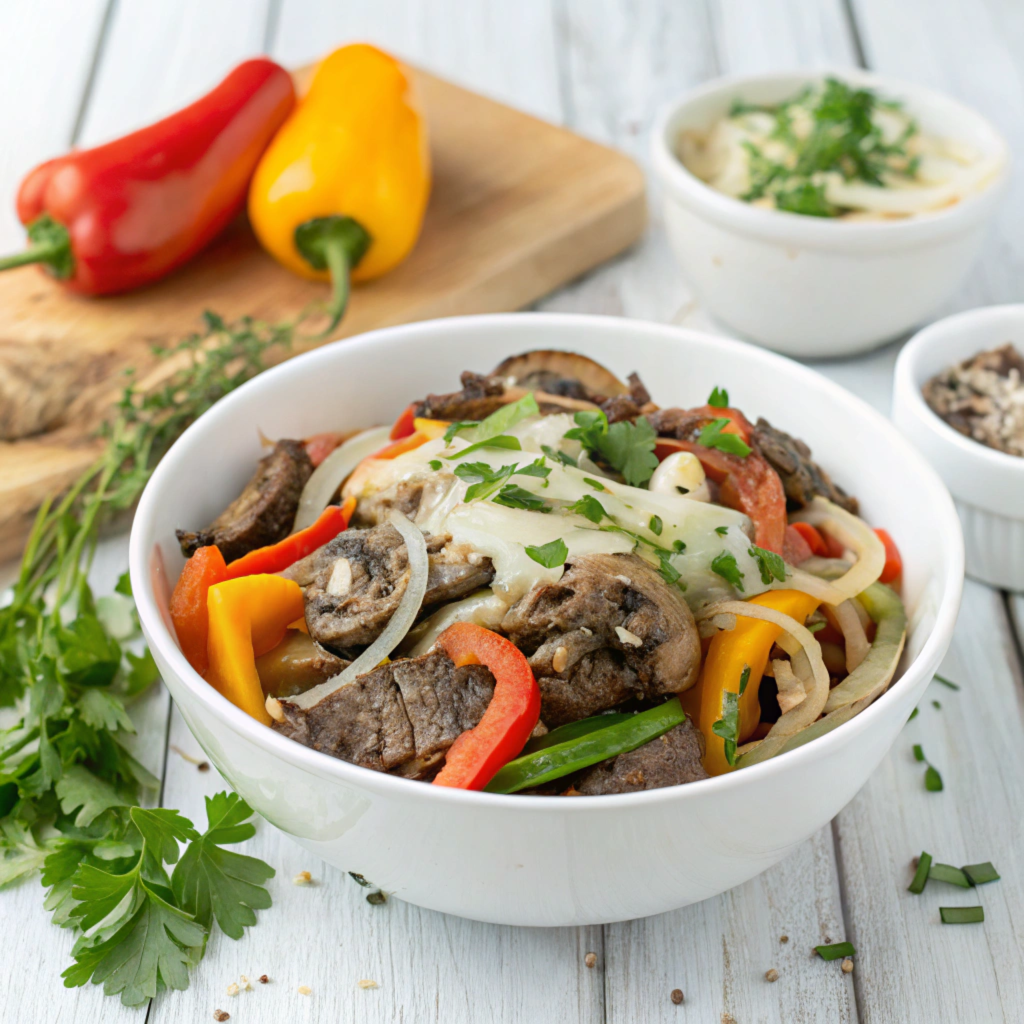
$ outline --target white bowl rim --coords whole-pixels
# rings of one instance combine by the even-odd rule
[[[1002,304],[971,309],[942,318],[921,329],[906,343],[897,358],[894,373],[894,399],[899,401],[912,412],[923,426],[931,430],[939,441],[956,449],[964,455],[985,464],[987,471],[1000,474],[1012,473],[1024,477],[1024,458],[997,450],[963,435],[934,412],[924,399],[918,379],[919,361],[937,335],[968,331],[975,326],[1009,317],[1018,317],[1024,334],[1024,304]]]
[[[651,138],[652,163],[664,185],[678,198],[688,201],[723,223],[741,231],[808,246],[836,246],[846,242],[851,248],[878,243],[914,245],[945,235],[965,230],[978,220],[1008,182],[1011,159],[1009,143],[991,121],[972,108],[943,93],[912,82],[859,69],[827,65],[814,68],[731,75],[717,77],[664,104],[656,115]],[[792,80],[809,82],[832,76],[906,98],[912,107],[915,99],[946,107],[962,118],[971,119],[991,135],[1002,162],[999,169],[983,188],[950,207],[898,220],[863,222],[849,222],[831,218],[810,217],[786,211],[760,208],[721,193],[692,174],[675,153],[668,139],[668,127],[683,110],[706,97],[747,87]]]
[[[183,437],[207,430],[207,425],[227,417],[238,400],[257,390],[273,391],[276,382],[290,374],[305,374],[308,365],[332,362],[339,345],[347,349],[371,347],[381,341],[463,330],[482,330],[529,320],[539,325],[565,325],[567,335],[588,330],[623,330],[674,340],[684,337],[715,344],[726,360],[731,356],[784,365],[811,386],[827,391],[835,402],[850,406],[890,434],[889,442],[918,467],[937,517],[943,521],[952,543],[944,552],[950,583],[941,596],[930,635],[903,676],[865,710],[836,729],[788,753],[741,770],[692,783],[638,792],[559,800],[548,797],[498,794],[431,786],[355,765],[305,746],[271,730],[228,701],[190,666],[162,619],[152,588],[149,551],[143,549],[141,523],[145,523],[159,503],[163,483],[175,461],[175,448],[183,451],[180,438],[158,465],[140,499],[130,539],[129,566],[136,604],[148,639],[201,706],[232,731],[315,776],[331,776],[344,783],[397,799],[421,799],[522,812],[560,814],[588,813],[597,809],[672,802],[741,786],[748,773],[756,772],[763,781],[802,763],[809,766],[831,746],[844,745],[883,716],[900,695],[894,691],[913,686],[936,655],[955,626],[963,584],[964,552],[962,535],[952,499],[938,475],[882,414],[837,384],[805,366],[757,346],[688,329],[644,321],[585,314],[523,312],[452,317],[383,328],[314,349],[266,371],[221,400],[187,429]]]

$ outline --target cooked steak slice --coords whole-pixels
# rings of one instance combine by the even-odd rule
[[[652,400],[649,392],[639,376],[636,372],[631,372],[627,378],[630,396],[635,404],[640,407],[651,404]]]
[[[310,634],[317,641],[334,648],[347,648],[367,645],[377,638],[397,608],[408,581],[408,556],[405,544],[397,530],[388,523],[363,530],[347,530],[287,570],[285,574],[305,588],[306,623]],[[423,608],[463,597],[489,584],[494,576],[490,560],[447,545],[450,538],[444,535],[426,537],[430,569]]]
[[[668,586],[648,563],[633,554],[585,555],[570,560],[563,578],[556,584],[538,584],[508,611],[500,627],[528,657],[542,692],[542,720],[550,727],[615,706],[631,696],[651,698],[688,689],[696,680],[700,662],[700,643],[692,614],[679,592]],[[595,651],[608,655],[594,658]]]
[[[272,728],[309,747],[364,767],[418,777],[431,769],[461,733],[478,725],[493,695],[494,681],[490,671],[479,665],[457,668],[443,651],[437,650],[415,659],[399,660],[373,669],[306,710],[284,700],[281,704],[284,722],[275,722]]]
[[[573,784],[580,795],[597,795],[633,792],[683,784],[709,778],[701,762],[704,751],[704,738],[689,719],[661,736],[632,751],[616,756],[589,769]]]
[[[440,395],[429,395],[416,407],[415,414],[419,417],[452,421],[482,420],[506,403],[504,382],[499,378],[486,376],[467,371],[461,374],[462,391]]]
[[[858,509],[858,500],[833,483],[827,472],[811,459],[811,449],[802,441],[774,427],[765,418],[759,418],[751,436],[751,446],[763,456],[781,478],[790,511],[804,507],[817,495],[821,495],[855,515]]]
[[[276,543],[288,536],[292,529],[302,491],[314,469],[303,443],[292,440],[279,440],[269,454],[260,460],[256,472],[239,496],[206,529],[193,532],[176,530],[182,553],[189,557],[200,547],[216,544],[227,563],[260,547]]]
[[[702,427],[712,419],[704,409],[685,409],[674,407],[655,411],[647,417],[659,436],[694,441],[699,437]]]

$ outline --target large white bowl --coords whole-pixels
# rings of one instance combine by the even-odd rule
[[[312,852],[413,903],[475,919],[519,925],[579,925],[652,915],[718,894],[768,868],[826,823],[853,797],[885,754],[920,697],[949,644],[960,599],[963,569],[962,538],[951,499],[936,474],[880,414],[815,372],[749,345],[679,329],[622,319],[546,314],[513,314],[442,320],[391,328],[319,349],[265,373],[224,400],[189,429],[164,458],[141,498],[131,538],[131,577],[145,635],[176,703],[209,758],[252,807]],[[173,529],[206,523],[240,491],[261,453],[259,434],[294,437],[391,421],[412,397],[452,389],[461,369],[488,370],[506,356],[532,347],[582,351],[622,374],[636,369],[662,404],[702,404],[713,385],[725,385],[737,405],[807,439],[824,465],[861,498],[867,518],[888,528],[902,549],[911,625],[903,675],[876,703],[843,727],[785,756],[727,776],[674,788],[614,796],[565,798],[502,796],[433,787],[356,767],[283,738],[234,707],[190,669],[160,611],[162,582],[150,570],[158,546],[173,581],[183,564]]]
[[[1024,591],[1024,459],[990,448],[960,434],[930,409],[922,397],[922,386],[937,373],[976,354],[1011,342],[1024,349],[1024,305],[1006,305],[969,310],[940,320],[917,333],[901,351],[896,364],[893,399],[893,417],[897,425],[935,467],[953,495],[961,519],[965,540],[967,573],[987,584],[1011,590]]]
[[[1008,181],[1008,146],[988,120],[947,96],[902,81],[846,68],[816,72],[782,72],[716,79],[666,106],[657,119],[652,133],[652,161],[664,194],[664,210],[669,237],[685,277],[710,311],[721,321],[744,336],[782,352],[803,357],[843,356],[869,349],[910,330],[940,306],[956,288],[975,261]],[[926,133],[956,139],[1001,162],[1001,169],[985,188],[951,208],[898,221],[853,223],[760,208],[720,193],[690,173],[676,155],[677,138],[684,129],[706,129],[726,114],[735,98],[771,105],[792,96],[807,84],[828,74],[878,91],[883,97],[901,100]]]

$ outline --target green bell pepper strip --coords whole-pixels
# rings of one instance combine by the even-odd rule
[[[542,736],[529,740],[523,750],[522,755],[528,754],[587,735],[597,730],[603,729],[615,724],[633,719],[636,715],[625,713],[613,713],[611,714],[600,714],[561,726]]]
[[[486,793],[511,793],[543,784],[623,753],[633,750],[662,735],[687,720],[678,699],[674,697],[661,705],[602,728],[595,728],[583,734],[519,757],[502,767],[485,788]],[[584,722],[571,723],[578,727]]]

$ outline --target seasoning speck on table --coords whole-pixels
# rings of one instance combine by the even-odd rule
[[[357,982],[358,987],[362,989],[377,989],[379,986],[377,982],[369,979],[362,979]]]
[[[307,870],[303,870],[296,874],[293,879],[293,884],[298,886],[309,885],[312,883],[312,878],[311,873]]]
[[[230,1019],[230,1014],[220,1009],[216,1009],[213,1014],[214,1019],[219,1022],[223,1022]]]
[[[852,959],[846,957],[842,962],[841,968],[843,972],[848,974],[853,972],[854,966]]]
[[[595,968],[597,961],[597,957],[595,952],[588,952],[585,956],[584,961],[586,968]]]
[[[266,984],[269,982],[269,978],[266,974],[262,974],[258,980],[260,984]]]
[[[227,994],[230,996],[237,996],[239,992],[239,987],[237,983],[230,983],[227,987]]]
[[[676,988],[670,994],[670,998],[673,1004],[678,1005],[682,1004],[684,1001],[684,995],[681,989]]]
[[[311,994],[311,988],[306,985],[300,985],[297,989],[298,993],[307,996]]]

